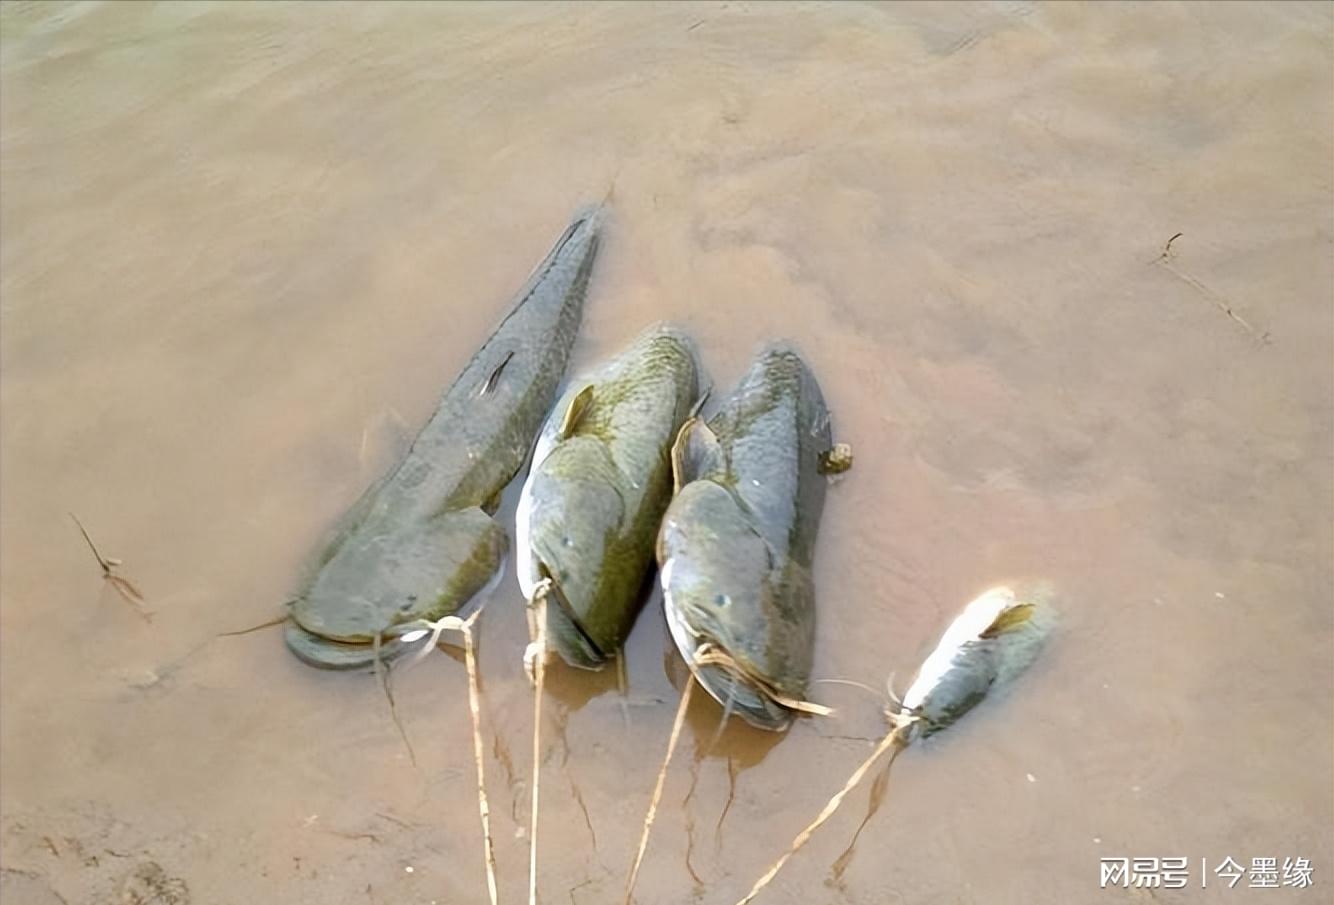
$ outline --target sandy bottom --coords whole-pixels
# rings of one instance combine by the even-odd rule
[[[398,703],[418,757],[412,766],[373,680],[303,667],[271,630],[217,639],[277,615],[314,540],[397,455],[577,206],[614,188],[611,220],[574,366],[593,363],[658,318],[693,332],[721,392],[767,338],[793,337],[813,364],[856,465],[831,491],[818,550],[819,675],[900,689],[954,613],[979,590],[1008,579],[1047,578],[1059,588],[1062,626],[1020,686],[897,761],[890,796],[841,881],[829,873],[862,813],[864,792],[794,861],[762,902],[1066,905],[1077,902],[1327,902],[1334,869],[1333,628],[1334,17],[1328,4],[446,6],[7,4],[0,14],[0,591],[0,899],[18,903],[485,903],[462,662],[440,654],[400,677]],[[697,697],[639,884],[640,905],[734,902],[868,751],[884,728],[877,696],[828,684],[814,694],[840,711],[776,737],[733,725],[709,752],[720,709]],[[656,597],[629,642],[629,697],[606,675],[552,671],[543,795],[541,899],[549,905],[617,902],[680,692]],[[530,696],[519,662],[526,632],[515,580],[505,577],[481,625],[483,704],[502,903],[526,899]],[[1310,858],[1314,889],[1201,888],[1198,868],[1229,858]],[[1098,890],[1100,858],[1189,856],[1192,882],[1181,890]],[[73,510],[143,592],[154,617],[146,623],[107,585],[67,514]]]

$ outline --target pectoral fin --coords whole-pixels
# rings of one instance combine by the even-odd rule
[[[568,438],[574,434],[582,420],[591,408],[593,403],[593,385],[589,384],[579,391],[571,401],[563,417],[557,439],[563,440]]]

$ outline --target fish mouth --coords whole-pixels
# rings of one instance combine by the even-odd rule
[[[736,662],[723,645],[698,633],[687,624],[683,614],[666,599],[664,608],[670,634],[678,650],[694,678],[724,709],[725,714],[735,713],[751,726],[769,731],[783,731],[789,727],[794,717],[794,712],[774,701],[766,691],[735,670],[716,664],[703,664],[699,662],[702,654],[709,650],[720,652],[729,660]]]
[[[309,631],[303,627],[294,619],[288,619],[284,629],[284,640],[289,650],[300,660],[310,666],[333,670],[354,670],[373,669],[378,658],[374,643],[369,641],[344,641],[332,639]],[[396,637],[389,637],[379,646],[378,657],[381,664],[386,664],[414,648],[413,644],[403,642]]]
[[[374,669],[377,659],[374,634],[362,630],[354,635],[339,635],[332,631],[318,631],[303,623],[301,604],[306,601],[298,599],[290,609],[284,633],[286,646],[299,660],[314,667],[333,670]],[[433,621],[432,614],[421,609],[399,611],[393,623],[381,630],[378,658],[381,665],[386,665],[406,653],[420,648],[420,641],[404,642],[398,637],[416,627],[428,626]],[[484,585],[453,610],[434,615],[436,619],[451,615],[466,618],[483,604],[503,579],[508,556],[501,558],[500,563]]]
[[[609,659],[607,655],[583,627],[567,597],[545,563],[539,561],[539,574],[551,582],[547,600],[555,602],[556,606],[547,610],[548,629],[551,635],[552,646],[568,665],[591,670],[600,669]]]

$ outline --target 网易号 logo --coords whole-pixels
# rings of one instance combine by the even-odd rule
[[[1168,857],[1114,857],[1100,859],[1100,888],[1184,888],[1196,879],[1202,889],[1214,885],[1231,889],[1243,884],[1250,888],[1311,888],[1313,869],[1309,859],[1301,857],[1256,857],[1251,859],[1249,868],[1230,856],[1210,866],[1208,858],[1200,858],[1197,871],[1186,856]]]

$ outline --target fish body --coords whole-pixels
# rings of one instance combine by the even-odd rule
[[[1040,650],[1050,627],[1052,615],[1046,601],[1049,593],[1039,588],[1021,596],[1007,586],[991,589],[972,601],[947,629],[934,651],[926,658],[902,700],[900,711],[891,718],[898,726],[915,726],[912,733],[927,736],[951,725],[981,701],[995,686],[1006,684],[1030,665]]]
[[[562,378],[580,325],[585,295],[598,248],[601,211],[595,208],[579,213],[522,289],[511,311],[442,397],[435,412],[395,469],[370,488],[343,518],[316,559],[309,582],[291,606],[285,640],[295,656],[314,666],[338,669],[360,668],[374,664],[376,642],[384,642],[379,654],[385,660],[403,651],[391,630],[406,623],[438,619],[459,610],[498,574],[509,547],[508,535],[492,517],[503,490],[523,464]]]
[[[816,620],[812,565],[827,483],[822,462],[832,447],[830,416],[814,375],[793,348],[776,344],[761,351],[734,393],[707,424],[694,419],[683,428],[672,453],[678,490],[664,518],[656,548],[666,616],[672,638],[697,680],[713,697],[759,728],[783,730],[803,701],[812,666]]]
[[[601,667],[622,645],[643,603],[643,584],[652,562],[654,539],[673,487],[668,454],[675,435],[700,398],[699,364],[693,343],[679,328],[659,324],[642,333],[631,346],[597,370],[574,381],[553,410],[540,435],[516,512],[517,574],[522,592],[531,603],[545,579],[550,580],[546,609],[548,643],[568,664],[591,669]]]

